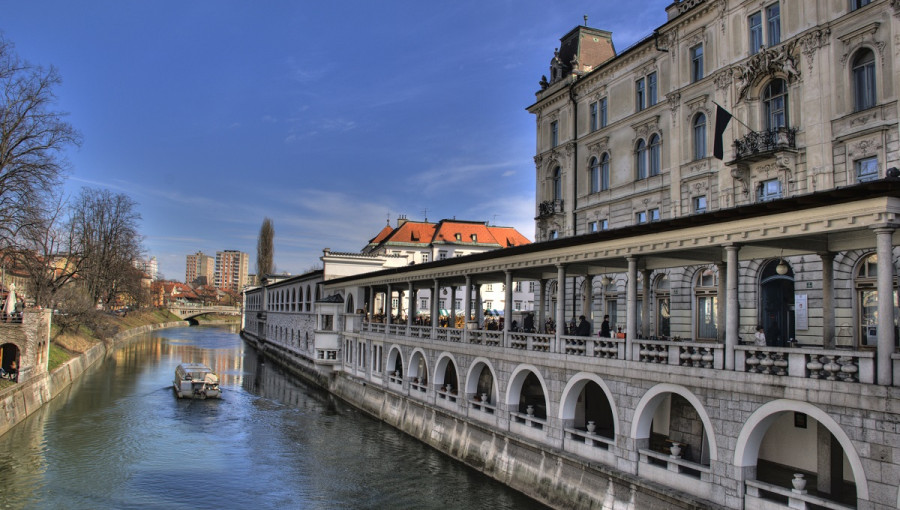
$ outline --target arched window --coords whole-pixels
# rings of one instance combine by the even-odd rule
[[[655,176],[660,174],[661,159],[660,150],[661,141],[659,135],[653,134],[650,139],[649,161],[650,165],[650,176]]]
[[[553,189],[552,188],[553,196],[553,200],[562,200],[561,171],[560,167],[556,167],[553,172],[553,179],[552,183]]]
[[[696,329],[697,339],[702,340],[710,340],[715,341],[718,335],[717,320],[717,308],[718,276],[717,271],[713,268],[707,268],[699,272],[694,289],[696,301]]]
[[[876,102],[875,65],[874,53],[868,49],[863,49],[858,52],[853,60],[852,69],[853,90],[854,98],[854,110],[859,111],[874,107]]]
[[[668,277],[665,273],[656,280],[656,288],[655,292],[657,316],[656,325],[656,335],[660,338],[666,338],[671,336],[670,327],[670,287]]]
[[[785,81],[781,79],[776,79],[769,83],[766,87],[763,94],[763,101],[766,125],[766,130],[773,130],[779,128],[785,128],[788,124],[788,100],[787,89]]]
[[[863,258],[855,274],[855,283],[858,304],[859,344],[873,347],[877,345],[878,325],[877,320],[878,302],[877,279],[878,255],[873,253]],[[893,284],[893,305],[896,312],[899,303],[898,299],[897,282],[895,277]],[[898,317],[895,312],[894,323],[896,333]]]
[[[609,163],[609,153],[604,153],[601,158],[600,167],[600,190],[603,191],[608,190],[610,186]]]
[[[589,165],[590,192],[593,193],[600,191],[600,172],[599,163],[596,157],[592,157],[590,160]]]
[[[640,139],[637,144],[635,152],[635,157],[636,179],[643,179],[647,177],[647,148],[644,140]]]
[[[706,144],[706,118],[704,114],[700,113],[694,118],[693,127],[693,159],[697,160],[705,158],[707,153]]]

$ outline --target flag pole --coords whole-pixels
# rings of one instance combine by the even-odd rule
[[[742,121],[738,118],[736,116],[732,115],[732,119],[736,121],[745,127],[751,132],[755,132],[751,127]],[[711,102],[723,110],[727,111],[726,109],[714,101]]]

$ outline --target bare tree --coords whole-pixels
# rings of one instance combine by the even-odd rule
[[[15,239],[15,245],[10,251],[14,258],[14,265],[25,269],[29,276],[28,294],[34,299],[36,305],[46,307],[55,307],[55,297],[62,287],[70,283],[79,271],[81,258],[72,253],[72,233],[64,217],[65,205],[60,197],[45,210],[34,207],[31,212],[40,215],[25,222]]]
[[[274,227],[271,219],[267,217],[263,220],[258,239],[257,252],[257,276],[261,282],[268,275],[273,273],[274,269],[273,261],[274,251],[273,243],[274,241]]]
[[[134,262],[141,254],[141,240],[138,230],[139,214],[135,211],[136,203],[125,194],[114,194],[107,190],[83,188],[72,207],[73,250],[80,258],[79,274],[91,299],[96,303],[108,308],[122,292],[134,288],[133,278],[140,278],[140,272],[134,270]]]
[[[80,137],[73,127],[62,120],[64,114],[51,108],[56,99],[52,89],[62,81],[54,68],[44,69],[22,61],[14,51],[12,44],[0,39],[0,122],[0,239],[6,245],[11,244],[18,230],[41,215],[36,210],[59,183],[65,167],[62,151],[70,145],[79,145]]]

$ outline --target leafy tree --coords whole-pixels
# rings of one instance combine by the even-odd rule
[[[45,69],[22,61],[14,51],[12,44],[0,38],[0,243],[11,245],[19,229],[41,217],[41,207],[60,181],[66,165],[62,152],[66,147],[80,144],[80,136],[71,125],[63,121],[64,114],[51,108],[56,99],[52,89],[62,81],[54,68]]]
[[[263,221],[258,238],[257,253],[257,276],[261,282],[265,279],[267,275],[272,274],[274,270],[273,260],[274,252],[273,241],[274,243],[274,227],[271,219],[267,217]]]

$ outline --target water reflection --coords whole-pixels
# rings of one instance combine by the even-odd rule
[[[316,389],[297,383],[243,345],[234,329],[195,327],[161,331],[117,350],[107,362],[96,368],[42,410],[0,438],[0,508],[232,508],[242,506],[262,508],[535,508],[538,504]],[[222,400],[176,400],[171,389],[174,368],[183,361],[204,362],[218,371],[224,392]]]

